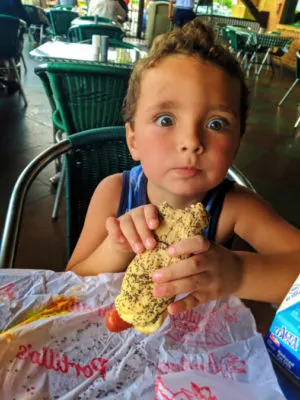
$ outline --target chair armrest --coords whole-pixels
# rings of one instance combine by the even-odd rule
[[[0,251],[0,268],[13,268],[15,260],[16,252],[19,236],[22,217],[26,196],[27,193],[33,181],[43,168],[56,158],[65,153],[71,148],[71,144],[69,140],[66,139],[50,147],[33,159],[21,173],[13,189],[10,199],[6,216],[3,230]]]

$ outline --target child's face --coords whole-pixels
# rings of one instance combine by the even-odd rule
[[[126,124],[127,139],[129,148],[134,159],[140,160],[145,174],[148,179],[148,194],[150,202],[157,203],[165,200],[174,205],[187,202],[201,201],[206,192],[220,183],[224,178],[235,157],[240,141],[240,84],[237,79],[231,78],[220,68],[208,62],[204,62],[193,57],[180,55],[166,57],[154,67],[144,72],[141,80],[140,95],[134,119],[134,127]]]

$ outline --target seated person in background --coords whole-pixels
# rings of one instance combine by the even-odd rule
[[[174,21],[175,26],[180,27],[184,25],[188,22],[194,19],[196,15],[195,14],[193,10],[194,4],[194,0],[170,0],[168,17],[170,21]],[[173,18],[173,6],[174,2],[176,5],[175,15]]]
[[[21,0],[1,0],[0,3],[0,14],[4,14],[21,19],[27,23],[28,26],[29,24],[29,18],[27,13],[21,2]]]
[[[80,275],[93,275],[125,271],[135,255],[155,248],[157,243],[153,230],[160,225],[157,207],[165,201],[175,208],[183,209],[199,202],[203,203],[210,215],[209,225],[203,237],[199,235],[177,242],[166,249],[170,257],[188,256],[166,268],[156,270],[153,274],[154,287],[153,294],[158,297],[171,297],[181,294],[189,294],[169,305],[168,310],[170,314],[177,314],[193,308],[202,303],[231,295],[245,299],[276,303],[280,303],[299,273],[300,257],[300,230],[291,225],[277,214],[261,197],[226,178],[227,172],[235,160],[246,126],[248,102],[248,91],[243,72],[237,59],[227,48],[216,42],[211,28],[195,19],[183,27],[159,36],[154,41],[148,56],[138,61],[131,76],[124,105],[124,116],[128,148],[134,160],[140,161],[140,165],[125,173],[115,174],[102,180],[96,189],[91,200],[82,232],[67,268]],[[225,244],[236,234],[252,246],[257,253],[230,250]]]
[[[105,17],[110,19],[116,22],[123,22],[127,19],[127,14],[123,7],[120,4],[118,0],[90,0],[88,11],[88,15],[91,16],[96,16]]]

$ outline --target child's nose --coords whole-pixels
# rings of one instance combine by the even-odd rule
[[[186,151],[199,154],[203,153],[204,149],[204,147],[199,133],[199,129],[196,128],[194,129],[185,130],[183,134],[182,135],[179,147],[180,152],[186,152]]]

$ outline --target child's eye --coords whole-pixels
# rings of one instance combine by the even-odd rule
[[[157,122],[159,126],[164,127],[168,127],[174,125],[175,121],[173,117],[169,115],[162,115],[156,118],[156,122]]]
[[[225,129],[229,124],[227,120],[220,118],[216,118],[208,122],[208,128],[217,131],[221,131]]]

